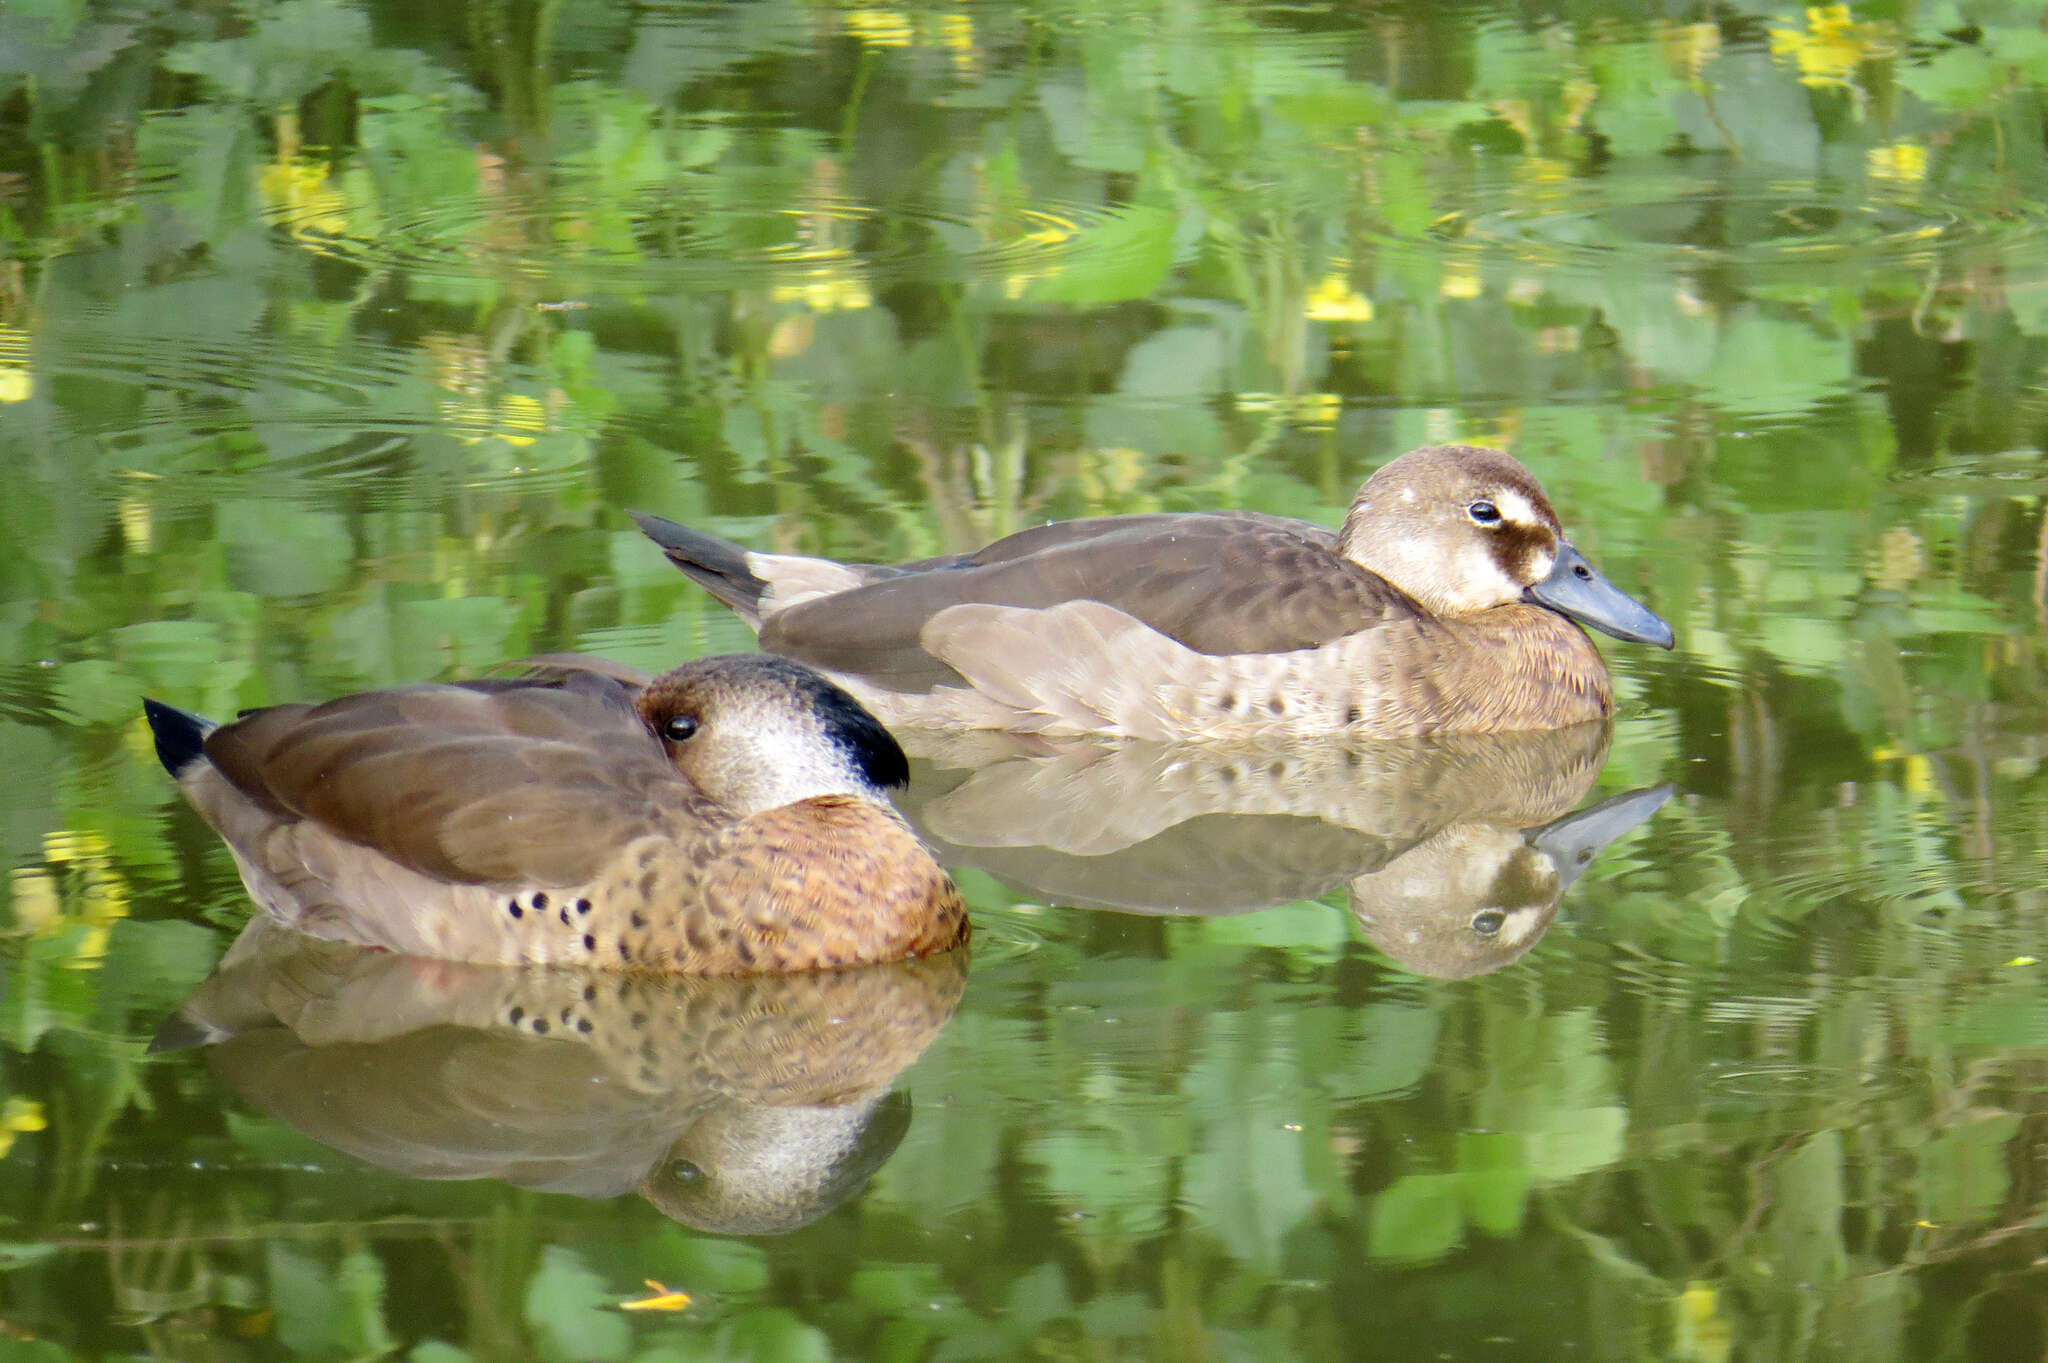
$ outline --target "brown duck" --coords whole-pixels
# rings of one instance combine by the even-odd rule
[[[1127,515],[1047,524],[1011,535],[973,553],[889,567],[757,552],[650,515],[635,518],[677,566],[756,627],[763,647],[800,659],[838,679],[889,724],[1170,739],[1345,733],[1366,738],[1544,729],[1608,717],[1613,699],[1604,663],[1580,624],[1629,640],[1671,647],[1670,626],[1602,578],[1570,543],[1537,481],[1513,458],[1492,449],[1442,445],[1409,452],[1380,469],[1362,486],[1340,530],[1256,512]]]
[[[1449,979],[1502,968],[1530,950],[1550,926],[1569,887],[1606,846],[1650,818],[1673,793],[1669,786],[1632,791],[1574,812],[1606,767],[1611,726],[1585,724],[1524,733],[1355,742],[1329,739],[1250,745],[904,730],[913,775],[897,804],[947,864],[984,870],[1040,902],[1139,912],[1220,917],[1344,891],[1351,915],[1369,941],[1409,970]]]
[[[152,1051],[204,1045],[211,1068],[256,1108],[376,1167],[423,1179],[494,1178],[537,1189],[603,1198],[636,1191],[678,1221],[728,1234],[775,1234],[810,1222],[853,1194],[894,1149],[909,1123],[911,1097],[890,1087],[945,1026],[964,990],[968,951],[864,968],[733,979],[439,963],[303,936],[257,914],[210,978],[158,1032]]]
[[[777,973],[897,960],[947,950],[967,941],[968,921],[957,890],[882,795],[908,772],[897,742],[847,694],[803,666],[767,654],[701,658],[642,686],[598,670],[564,670],[543,678],[397,687],[325,702],[262,708],[222,727],[155,701],[144,701],[160,758],[193,804],[231,847],[251,896],[276,919],[309,934],[417,955],[490,964],[550,964],[692,974]]]

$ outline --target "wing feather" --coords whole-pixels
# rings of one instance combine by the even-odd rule
[[[292,705],[257,711],[210,734],[205,751],[217,769],[242,793],[278,815],[314,820],[345,840],[375,849],[416,871],[454,883],[568,885],[589,879],[605,849],[658,822],[664,807],[693,795],[613,681],[580,677],[572,684],[501,682],[395,688],[310,706]]]
[[[946,559],[779,612],[763,623],[762,646],[900,692],[964,683],[959,674],[924,648],[925,625],[955,606],[978,604],[1040,609],[1091,599],[1113,607],[1196,652],[1219,656],[1284,652],[1318,646],[1388,621],[1420,619],[1423,610],[1397,588],[1336,552],[1334,534],[1310,523],[1248,513],[1124,516],[1035,527],[994,543],[969,558]]]

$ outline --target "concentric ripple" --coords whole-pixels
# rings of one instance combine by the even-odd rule
[[[1113,269],[1132,252],[1156,250],[1172,236],[1172,221],[1154,210],[1044,201],[996,220],[967,207],[913,202],[879,207],[827,192],[805,191],[794,205],[786,181],[760,176],[757,202],[708,201],[708,183],[690,177],[620,196],[573,167],[539,188],[450,197],[400,213],[350,214],[329,203],[281,203],[266,215],[270,225],[310,252],[374,271],[399,271],[416,280],[494,280],[524,284],[540,294],[633,294],[767,286],[825,309],[860,305],[867,289],[906,279],[994,283],[1017,295],[1056,275],[1084,268]],[[719,183],[727,193],[746,176],[726,174]]]
[[[1585,269],[1609,268],[1618,260],[1670,269],[1718,262],[1763,271],[1843,261],[1899,261],[1936,250],[1994,243],[2007,248],[2042,237],[2040,215],[1951,198],[1940,187],[1750,174],[1649,173],[1638,168],[1631,173],[1488,183],[1465,187],[1434,225],[1429,246],[1489,256],[1503,252],[1532,264]],[[1422,241],[1390,234],[1381,239],[1393,250],[1413,250]]]

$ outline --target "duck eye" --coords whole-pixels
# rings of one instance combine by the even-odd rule
[[[680,742],[691,738],[699,729],[699,720],[687,715],[676,715],[667,720],[663,727],[663,734],[668,740]]]
[[[1488,500],[1481,499],[1469,504],[1467,508],[1468,515],[1474,523],[1484,526],[1494,525],[1500,521],[1501,515],[1496,505]]]
[[[1497,935],[1505,923],[1506,915],[1502,910],[1489,908],[1482,910],[1474,916],[1471,922],[1472,929],[1478,936],[1489,937]]]

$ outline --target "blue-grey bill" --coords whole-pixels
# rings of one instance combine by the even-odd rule
[[[1626,641],[1652,644],[1668,649],[1675,643],[1671,625],[1606,580],[1575,548],[1562,543],[1556,563],[1547,578],[1525,589],[1524,598],[1559,612],[1587,626]]]
[[[1609,844],[1639,826],[1664,805],[1675,791],[1670,784],[1631,791],[1561,818],[1530,833],[1530,842],[1551,859],[1558,871],[1561,894]]]

